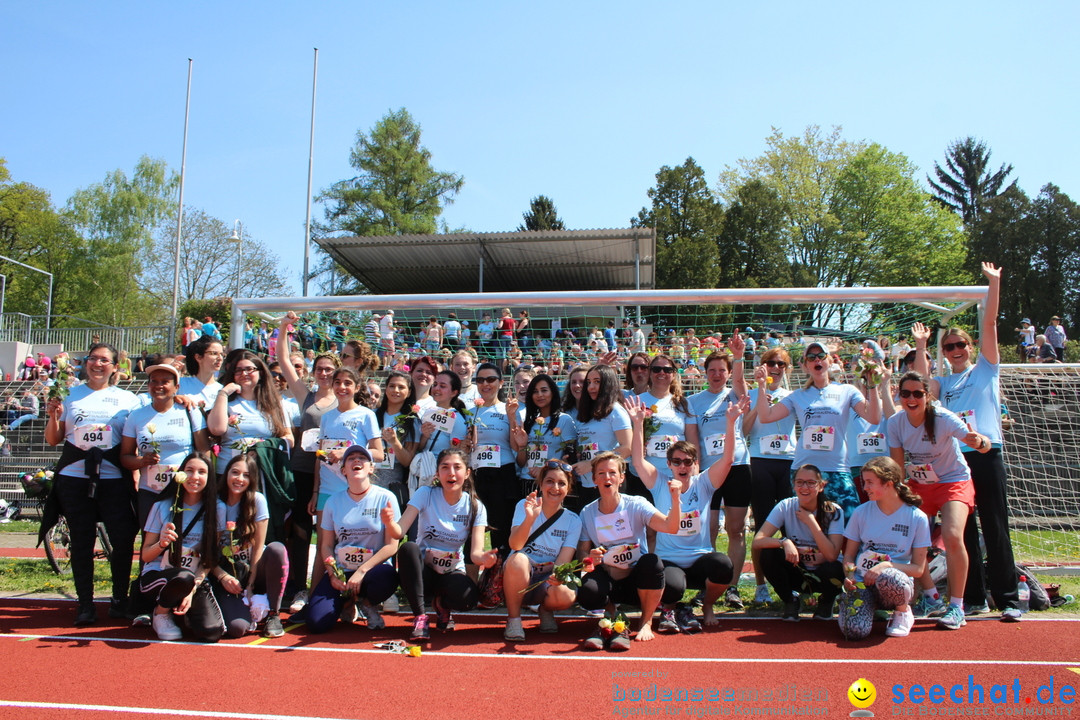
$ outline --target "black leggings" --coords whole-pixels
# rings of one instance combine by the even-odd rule
[[[993,448],[986,453],[964,452],[963,456],[971,470],[979,523],[982,527],[989,575],[985,578],[975,513],[968,515],[964,536],[965,546],[969,555],[969,569],[965,595],[965,605],[980,605],[986,601],[984,583],[988,582],[993,601],[999,610],[1018,607],[1016,569],[1009,528],[1007,488],[1007,477],[1001,449]]]
[[[467,611],[475,607],[479,600],[479,591],[477,585],[462,570],[441,574],[424,564],[421,550],[415,542],[407,542],[400,546],[397,556],[400,581],[414,615],[420,615],[426,612],[425,597],[437,597],[441,606],[454,611]]]
[[[309,561],[309,549],[314,526],[313,516],[309,515],[307,509],[314,487],[314,473],[293,470],[296,499],[292,506],[290,518],[290,528],[287,534],[288,566],[289,572],[287,585],[292,593],[307,586],[307,580]]]
[[[140,589],[148,600],[171,611],[178,607],[195,587],[195,574],[181,568],[172,567],[162,570],[153,570],[143,573],[140,577]],[[217,642],[223,635],[225,627],[221,610],[208,584],[204,581],[194,595],[187,613],[182,616],[185,623],[197,640],[208,642]]]
[[[639,604],[638,590],[656,590],[665,588],[665,577],[664,564],[655,553],[643,554],[625,578],[615,580],[609,575],[606,567],[602,566],[595,571],[586,575],[578,592],[577,602],[587,610],[597,610],[605,607],[609,601],[616,603]]]
[[[289,560],[284,545],[278,541],[265,546],[258,565],[254,569],[255,575],[254,594],[267,594],[270,611],[275,613],[280,611],[285,582],[290,567]],[[241,637],[246,633],[251,621],[250,609],[243,601],[243,595],[234,595],[228,591],[215,579],[212,585],[226,625],[226,634],[230,637]]]
[[[803,591],[804,582],[808,584],[812,592],[820,593],[822,601],[830,601],[835,599],[839,593],[839,587],[832,580],[842,581],[844,576],[841,562],[837,560],[823,563],[812,570],[808,570],[801,565],[794,565],[786,560],[784,552],[781,548],[767,548],[761,550],[760,559],[763,573],[776,592],[782,602],[788,602]],[[817,579],[807,577],[804,573],[813,574]]]
[[[488,524],[491,534],[491,547],[497,549],[508,549],[508,541],[514,512],[517,502],[523,498],[522,492],[523,484],[516,471],[516,464],[512,463],[496,468],[479,468],[474,473],[477,496],[487,510]]]
[[[791,474],[792,460],[786,459],[752,457],[750,463],[752,478],[751,501],[755,532],[759,530],[774,507],[783,499],[793,496]]]
[[[665,584],[661,603],[668,604],[679,602],[688,587],[695,589],[704,589],[706,582],[724,586],[730,585],[734,575],[733,564],[726,555],[718,552],[712,552],[698,557],[687,568],[663,560]]]

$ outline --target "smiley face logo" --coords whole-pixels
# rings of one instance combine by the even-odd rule
[[[867,708],[873,704],[876,699],[876,688],[872,683],[864,678],[858,678],[848,689],[848,696],[849,700],[854,707],[861,709]]]

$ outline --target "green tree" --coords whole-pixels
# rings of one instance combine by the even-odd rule
[[[1080,319],[1080,206],[1053,184],[1047,183],[1032,204],[1030,229],[1034,236],[1037,248],[1032,263],[1037,279],[1038,292],[1032,307],[1033,318],[1047,325],[1052,315],[1061,315],[1068,325]]]
[[[358,132],[356,143],[350,154],[350,165],[359,172],[355,177],[335,183],[321,194],[319,200],[325,204],[325,221],[320,228],[321,233],[345,232],[360,236],[375,236],[405,234],[428,234],[437,232],[437,221],[445,206],[451,203],[465,181],[460,175],[435,170],[431,163],[431,152],[421,144],[421,127],[403,107],[386,115],[368,133]]]
[[[137,281],[143,271],[143,261],[153,246],[155,231],[174,218],[178,176],[169,170],[164,161],[143,156],[138,161],[131,176],[119,169],[108,174],[104,181],[76,191],[67,203],[66,214],[76,229],[86,239],[86,259],[92,270],[84,278],[86,292],[84,317],[114,325],[130,325],[158,320],[153,301],[142,289]]]
[[[987,203],[1002,191],[1002,186],[1013,169],[1013,165],[1003,165],[993,173],[989,168],[990,152],[985,143],[970,136],[950,143],[946,153],[946,167],[942,168],[936,161],[933,169],[937,182],[928,175],[927,179],[934,193],[935,199],[945,207],[959,214],[967,227],[971,227],[985,209]]]
[[[565,230],[565,225],[559,217],[553,200],[543,195],[531,199],[529,211],[523,213],[524,223],[516,229],[519,231]]]
[[[993,262],[1003,269],[1000,303],[999,336],[1003,342],[1015,336],[1013,330],[1019,327],[1019,319],[1037,314],[1035,310],[1043,295],[1034,261],[1038,251],[1031,215],[1032,201],[1018,186],[1014,184],[988,201],[970,231],[970,255],[975,259]]]

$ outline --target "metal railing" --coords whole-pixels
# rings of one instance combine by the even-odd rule
[[[165,352],[169,350],[169,328],[165,325],[126,327],[115,327],[76,317],[64,315],[54,315],[50,324],[46,315],[33,316],[20,313],[5,313],[0,316],[0,341],[16,341],[33,345],[60,344],[69,352],[86,350],[96,337],[134,355],[145,349],[151,352]],[[58,321],[79,325],[74,327],[55,327]]]

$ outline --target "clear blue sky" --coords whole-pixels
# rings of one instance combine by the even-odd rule
[[[366,131],[389,110],[405,106],[419,122],[436,168],[464,175],[464,189],[444,215],[450,226],[486,231],[514,230],[533,195],[550,195],[569,228],[625,227],[642,206],[658,168],[695,157],[714,187],[720,170],[741,158],[759,155],[773,125],[792,136],[810,124],[842,126],[845,139],[874,141],[907,155],[926,173],[953,139],[974,134],[992,147],[992,163],[1012,162],[1020,184],[1031,196],[1050,181],[1079,201],[1077,33],[1080,5],[1070,2],[796,3],[648,2],[183,3],[7,2],[0,55],[5,69],[0,147],[13,178],[46,188],[61,207],[74,190],[99,181],[114,168],[131,169],[143,153],[180,167],[187,59],[194,58],[185,201],[230,223],[236,219],[287,262],[298,294],[305,209],[313,50],[320,49],[314,169],[314,191],[353,174],[347,159],[358,129]]]

